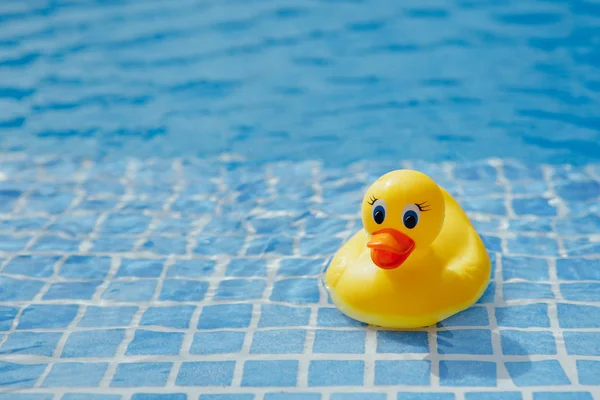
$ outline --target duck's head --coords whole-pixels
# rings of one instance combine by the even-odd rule
[[[413,170],[397,170],[385,174],[372,184],[365,194],[362,205],[362,219],[364,228],[371,237],[367,245],[370,249],[372,261],[382,269],[395,269],[404,263],[414,251],[424,250],[433,242],[440,232],[445,217],[445,203],[441,189],[431,178],[424,174]]]

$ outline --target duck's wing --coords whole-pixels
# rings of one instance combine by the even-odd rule
[[[364,229],[361,229],[352,236],[337,252],[330,263],[325,274],[325,283],[331,287],[335,286],[348,267],[357,261],[366,248],[366,244],[368,240],[368,235]]]

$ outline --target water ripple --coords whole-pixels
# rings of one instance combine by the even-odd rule
[[[224,0],[220,1],[170,0],[74,1],[29,2],[0,0],[0,151],[55,152],[148,156],[214,156],[221,152],[238,153],[254,163],[286,158],[295,161],[311,157],[342,165],[371,156],[389,160],[424,158],[430,161],[508,156],[530,162],[565,162],[576,164],[599,160],[600,102],[600,5],[590,0],[554,1],[516,0],[459,0],[452,2],[428,0],[277,0]]]

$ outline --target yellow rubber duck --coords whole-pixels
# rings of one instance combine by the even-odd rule
[[[325,274],[325,285],[335,305],[349,317],[373,325],[390,328],[403,329],[429,326],[470,307],[482,296],[490,280],[491,264],[485,246],[466,215],[455,199],[428,176],[420,172],[412,170],[397,170],[388,173],[376,180],[367,191],[362,203],[362,216],[363,228],[342,246],[332,260]]]

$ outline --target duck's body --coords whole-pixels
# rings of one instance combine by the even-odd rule
[[[456,201],[447,191],[438,187],[441,198],[421,213],[417,219],[425,220],[427,211],[442,208],[441,213],[431,213],[433,219],[441,218],[440,232],[410,234],[418,227],[397,226],[398,218],[378,230],[368,218],[371,213],[368,206],[363,206],[363,221],[366,227],[358,232],[340,249],[331,262],[325,274],[325,283],[334,303],[343,313],[362,322],[390,328],[414,328],[432,325],[473,305],[483,294],[489,282],[491,269],[489,257],[483,243],[464,212]],[[375,240],[375,236],[385,236],[388,230],[403,244],[403,236],[407,237],[408,255],[399,256],[398,261],[386,264],[391,254],[389,238]],[[382,186],[379,180],[370,190],[381,193],[376,197],[383,197],[385,191],[392,199],[405,196],[391,188],[388,175],[388,182]],[[416,181],[409,184],[409,188],[424,178],[414,171],[395,171],[391,177],[407,178],[405,174],[416,174]],[[425,190],[424,197],[436,198],[437,194]],[[436,224],[431,222],[430,230],[436,230]],[[388,199],[386,208],[393,208]],[[429,201],[425,198],[414,201]],[[385,221],[377,224],[385,225]]]

